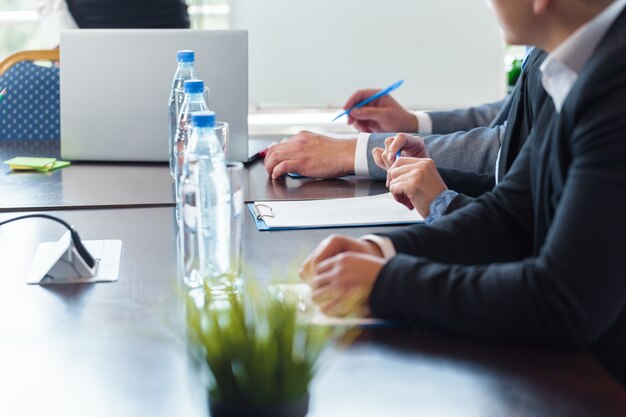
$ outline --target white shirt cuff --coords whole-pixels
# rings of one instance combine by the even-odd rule
[[[356,142],[354,169],[355,175],[369,176],[368,157],[367,152],[368,146],[368,142],[370,135],[369,133],[365,133],[361,132],[357,137],[357,144]]]
[[[382,253],[385,260],[388,260],[394,257],[397,253],[394,246],[392,242],[389,238],[377,235],[372,234],[368,234],[361,237],[360,239],[374,243],[379,248]]]
[[[432,120],[430,116],[427,112],[423,111],[416,111],[414,114],[416,115],[418,122],[418,133],[424,135],[428,135],[432,134]]]
[[[43,18],[42,17],[41,25],[46,45],[51,49],[60,45],[60,35],[61,31],[69,29],[77,29],[78,27],[68,9],[61,9]]]

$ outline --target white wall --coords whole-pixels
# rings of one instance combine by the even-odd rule
[[[406,83],[393,95],[406,105],[415,108],[443,108],[476,104],[501,98],[504,93],[503,43],[494,17],[488,11],[484,0],[231,0],[231,28],[249,30],[250,86],[250,102],[261,105],[326,106],[340,106],[354,90],[365,87],[384,87],[403,77]]]

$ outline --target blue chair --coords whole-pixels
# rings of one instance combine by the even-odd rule
[[[19,52],[10,56],[0,63],[0,90],[7,89],[6,95],[0,103],[0,140],[29,140],[60,139],[60,103],[59,68],[52,66],[45,66],[39,65],[34,61],[59,61],[59,50],[43,50],[41,51],[29,51]]]

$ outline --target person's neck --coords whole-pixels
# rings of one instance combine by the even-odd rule
[[[546,34],[546,40],[539,47],[550,53],[581,27],[599,14],[613,2],[612,0],[606,0],[604,1],[588,1],[560,2],[552,9],[547,11],[547,17],[552,23],[548,25],[549,29]]]

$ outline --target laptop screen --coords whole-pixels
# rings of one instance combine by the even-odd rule
[[[229,159],[244,161],[248,160],[248,65],[247,32],[240,30],[209,31],[176,29],[151,29],[143,30],[121,29],[68,30],[61,34],[61,158],[76,161],[131,161],[168,162],[169,136],[167,105],[173,78],[176,68],[176,51],[183,49],[195,50],[195,69],[210,89],[209,107],[216,112],[217,119],[230,123]]]

